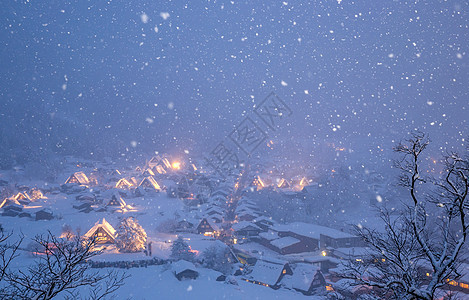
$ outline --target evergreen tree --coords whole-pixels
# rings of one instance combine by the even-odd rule
[[[129,217],[122,220],[117,230],[117,236],[116,241],[119,251],[124,252],[137,252],[143,250],[145,247],[147,239],[147,235],[145,231],[135,218]]]
[[[192,261],[194,258],[194,254],[191,250],[189,246],[183,239],[180,235],[173,243],[171,247],[171,253],[170,257],[175,260],[183,260]]]
[[[232,262],[231,257],[231,253],[228,247],[224,245],[212,245],[204,250],[202,254],[203,263],[204,267],[208,268],[227,274],[231,271],[231,264]]]

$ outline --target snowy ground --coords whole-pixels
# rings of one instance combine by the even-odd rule
[[[147,268],[137,268],[126,270],[127,274],[132,276],[126,280],[126,284],[120,288],[117,294],[117,299],[202,299],[206,300],[213,299],[323,299],[321,298],[307,297],[300,293],[289,290],[275,290],[243,281],[237,278],[239,286],[215,281],[219,273],[207,269],[199,268],[200,277],[195,280],[190,280],[178,281],[172,273],[168,266],[162,266],[151,266]]]

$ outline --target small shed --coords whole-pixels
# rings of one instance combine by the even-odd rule
[[[36,221],[43,220],[52,220],[54,218],[53,214],[50,210],[46,209],[42,209],[44,210],[37,211],[35,215],[35,219]]]
[[[195,265],[192,263],[188,261],[184,260],[180,260],[178,261],[173,263],[172,265],[172,269],[175,276],[179,281],[186,279],[195,279],[199,276],[199,272],[196,269]]]

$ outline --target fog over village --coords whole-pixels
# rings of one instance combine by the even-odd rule
[[[1,4],[0,17],[0,299],[469,299],[469,162],[468,125],[469,87],[469,3],[462,1],[369,1],[326,0],[304,2],[200,1],[9,1]]]

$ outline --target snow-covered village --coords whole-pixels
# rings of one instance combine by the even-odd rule
[[[393,299],[424,300],[469,299],[469,181],[468,86],[469,4],[463,1],[329,1],[257,3],[250,1],[136,1],[8,1],[0,12],[0,176],[0,299],[269,299],[366,300]]]

